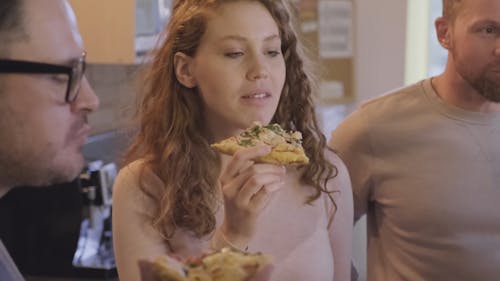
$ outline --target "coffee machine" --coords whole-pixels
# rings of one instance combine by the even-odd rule
[[[83,196],[84,215],[81,224],[77,247],[73,259],[73,265],[82,271],[95,272],[91,275],[100,275],[104,277],[111,277],[116,276],[116,267],[113,249],[111,225],[112,197],[112,186],[117,173],[117,166],[113,163],[104,164],[101,160],[88,163],[88,169],[81,173],[80,178],[81,191]]]
[[[111,219],[112,199],[112,185],[117,172],[116,164],[112,163],[105,164],[101,160],[90,162],[78,178],[70,182],[43,188],[37,187],[18,187],[12,190],[0,199],[0,238],[11,255],[22,274],[31,278],[42,277],[77,278],[90,278],[101,280],[117,280],[117,275],[112,244]]]

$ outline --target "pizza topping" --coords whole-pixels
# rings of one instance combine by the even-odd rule
[[[281,128],[280,124],[271,124],[263,126],[258,122],[254,122],[253,126],[241,133],[237,138],[238,144],[245,147],[254,146],[260,144],[270,145],[270,146],[274,147],[281,143],[285,142],[298,147],[301,146],[302,140],[302,134],[299,132],[287,132]]]
[[[244,139],[241,139],[239,142],[239,144],[246,147],[254,145],[253,144],[252,139],[248,138]]]

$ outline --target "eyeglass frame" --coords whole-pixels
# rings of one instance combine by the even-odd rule
[[[0,59],[0,73],[33,74],[64,74],[68,75],[67,87],[65,97],[66,103],[73,103],[77,98],[79,94],[79,90],[86,68],[86,52],[83,52],[80,58],[74,61],[72,66],[53,64],[22,60]],[[81,69],[80,73],[77,72]],[[74,92],[74,95],[70,95]]]

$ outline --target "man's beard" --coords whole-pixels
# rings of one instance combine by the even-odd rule
[[[469,67],[465,64],[460,62],[456,56],[454,56],[457,64],[457,71],[462,77],[465,80],[483,97],[489,101],[497,103],[500,103],[500,79],[496,79],[488,77],[487,73],[493,66],[489,65],[485,67],[483,71],[476,73]],[[500,66],[496,66],[497,70]]]
[[[84,158],[80,153],[72,152],[64,147],[59,147],[49,143],[40,144],[39,142],[35,142],[31,145],[29,141],[24,142],[18,137],[9,136],[9,132],[5,130],[0,133],[0,137],[3,141],[0,146],[0,185],[9,186],[46,186],[70,181],[77,177],[84,165]]]
[[[493,80],[487,78],[483,75],[474,81],[473,82],[469,81],[474,88],[478,91],[481,96],[488,100],[496,103],[500,103],[500,88],[499,81]]]
[[[64,140],[60,143],[47,140],[42,136],[40,140],[33,139],[32,134],[26,129],[27,125],[15,118],[16,116],[9,107],[4,107],[0,104],[0,141],[0,186],[45,186],[73,181],[79,174],[85,163],[81,150],[75,152],[72,148],[75,144],[71,143],[78,137],[79,132],[87,121],[86,116],[82,116],[82,118],[72,124],[69,131]]]
[[[487,76],[484,72],[476,77],[472,75],[467,75],[467,73],[460,73],[465,80],[482,96],[489,101],[493,102],[500,103],[500,81],[495,79],[491,79],[487,77]]]
[[[4,154],[0,158],[0,166],[2,170],[0,174],[2,180],[2,184],[6,184],[9,186],[47,186],[55,184],[68,182],[74,179],[78,174],[83,166],[83,161],[78,163],[74,160],[66,165],[53,163],[51,158],[43,157],[46,161],[41,161],[41,159],[33,159],[21,158]],[[51,159],[48,161],[45,159]]]

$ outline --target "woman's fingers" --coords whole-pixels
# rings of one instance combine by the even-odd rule
[[[238,176],[234,178],[223,187],[224,195],[229,199],[237,199],[239,205],[248,203],[251,197],[260,189],[264,186],[277,182],[283,181],[285,176],[286,170],[283,166],[279,166],[271,164],[253,164],[240,172]]]
[[[245,244],[252,236],[255,231],[257,217],[270,200],[272,193],[279,189],[284,181],[286,173],[286,167],[272,164],[255,163],[250,160],[256,157],[265,155],[270,152],[270,148],[262,146],[243,150],[234,155],[228,164],[220,179],[222,190],[224,196],[225,218],[223,225],[226,229],[224,232],[226,237],[233,243]]]
[[[252,159],[269,154],[271,152],[271,148],[268,146],[255,146],[257,147],[252,147],[238,151],[234,154],[225,171],[221,177],[221,181],[224,183],[226,181],[237,176],[240,172],[240,171],[244,170],[253,164]]]
[[[276,190],[279,185],[279,183],[284,181],[284,174],[270,173],[264,174],[256,174],[251,176],[245,183],[239,192],[237,200],[243,205],[248,205],[253,198],[260,192],[265,195],[271,193]],[[268,185],[271,189],[265,189]]]
[[[280,189],[284,186],[284,181],[278,181],[280,182],[275,182],[264,186],[255,193],[254,193],[250,199],[249,203],[249,207],[254,210],[258,212],[265,208],[271,199],[273,193]]]

